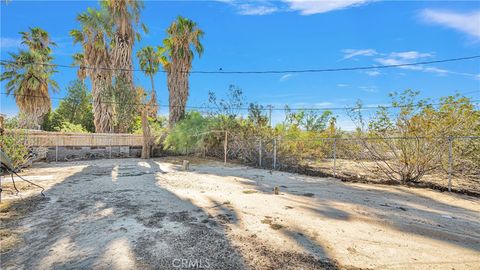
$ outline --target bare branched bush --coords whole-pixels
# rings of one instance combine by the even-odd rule
[[[392,113],[381,107],[374,117],[367,122],[362,114],[361,104],[351,112],[352,119],[357,123],[356,137],[360,143],[362,151],[358,152],[357,159],[374,162],[379,172],[390,181],[417,182],[427,174],[448,170],[450,144],[455,136],[464,136],[472,134],[479,122],[478,114],[468,99],[458,96],[442,98],[439,106],[429,105],[427,100],[416,101],[418,92],[407,90],[401,94],[391,93],[392,105],[397,108],[397,112]],[[463,151],[460,144],[458,151]]]

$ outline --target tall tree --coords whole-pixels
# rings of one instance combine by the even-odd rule
[[[50,39],[48,33],[40,28],[30,28],[29,32],[21,32],[22,38],[22,43],[28,47],[28,51],[21,50],[17,53],[9,53],[12,60],[1,64],[4,66],[4,71],[0,77],[0,81],[7,80],[6,90],[7,94],[13,93],[17,104],[20,110],[21,117],[20,126],[27,128],[40,129],[44,116],[50,111],[51,103],[49,93],[49,86],[54,90],[58,90],[58,84],[50,77],[56,72],[55,66],[51,64],[53,60],[51,53],[51,46],[56,45]]]
[[[98,133],[109,133],[114,132],[115,109],[112,90],[112,77],[110,55],[108,44],[109,22],[109,18],[107,12],[88,8],[87,11],[82,13],[77,16],[77,20],[82,28],[73,30],[69,33],[74,39],[74,43],[81,43],[83,51],[82,54],[78,54],[74,55],[74,61],[81,62],[81,67],[78,74],[82,80],[86,76],[90,77],[92,84],[92,91],[95,131]]]
[[[171,24],[167,30],[168,38],[163,41],[162,54],[163,52],[162,63],[164,68],[167,72],[167,83],[169,91],[169,124],[171,128],[185,115],[185,108],[189,92],[189,73],[190,73],[195,50],[200,57],[203,52],[203,47],[200,41],[204,34],[204,32],[198,28],[197,24],[191,20],[180,16]]]
[[[138,0],[106,0],[102,2],[103,8],[108,12],[112,29],[111,34],[111,63],[114,68],[115,84],[115,93],[118,94],[117,99],[117,118],[118,118],[116,130],[119,132],[127,132],[130,126],[133,121],[134,115],[139,110],[133,106],[121,106],[124,104],[128,104],[128,100],[132,99],[136,93],[133,84],[133,73],[132,54],[134,42],[140,39],[140,35],[136,27],[141,26],[146,33],[146,27],[140,23],[140,13],[143,8],[143,2]]]
[[[91,95],[88,90],[84,82],[80,80],[75,80],[69,83],[67,90],[67,95],[64,100],[61,101],[58,108],[57,107],[56,112],[60,115],[67,121],[73,124],[83,126],[87,131],[94,132],[91,99]]]
[[[150,100],[148,104],[148,108],[149,116],[156,118],[157,113],[158,109],[158,105],[156,99],[156,93],[154,85],[154,76],[158,71],[161,60],[161,53],[157,50],[156,50],[151,46],[146,46],[137,52],[137,57],[139,61],[140,66],[144,73],[150,77],[152,87]]]
[[[29,29],[31,31],[23,32],[19,32],[22,36],[22,44],[25,44],[31,50],[40,51],[38,52],[43,52],[47,54],[51,53],[51,46],[56,46],[56,42],[55,44],[50,38],[48,32],[38,27],[34,27]]]

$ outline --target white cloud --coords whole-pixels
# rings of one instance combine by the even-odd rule
[[[400,58],[410,60],[415,59],[428,57],[432,57],[433,55],[430,53],[422,53],[415,51],[407,51],[403,52],[394,52],[390,54],[390,56],[396,58]]]
[[[278,8],[274,6],[263,5],[249,4],[239,4],[238,6],[237,4],[238,13],[242,15],[265,15],[273,13],[278,11]]]
[[[313,107],[319,108],[333,106],[335,105],[335,103],[329,102],[318,102],[320,103],[315,103],[314,102]]]
[[[348,59],[355,60],[355,58],[359,56],[368,57],[377,57],[372,60],[382,65],[400,65],[407,64],[425,59],[434,57],[434,53],[426,52],[410,51],[406,51],[386,53],[379,52],[373,49],[346,49],[342,50],[343,55],[344,53],[343,60]],[[411,70],[415,70],[428,72],[435,73],[441,75],[445,75],[451,72],[446,70],[433,67],[413,66],[402,66],[398,68]],[[364,72],[365,74],[373,77],[378,76],[382,73],[377,70],[369,70]]]
[[[397,68],[410,70],[426,72],[430,73],[434,73],[440,76],[453,75],[457,75],[464,76],[476,79],[476,74],[452,71],[440,68],[429,66],[419,65],[414,66],[402,66]],[[423,58],[430,57],[428,56],[432,54],[421,53],[417,53],[421,58],[411,59],[410,61],[406,58],[400,59],[402,58],[377,58],[373,60],[383,65],[399,65],[404,64],[411,63],[412,60],[417,60]],[[389,55],[393,55],[396,53],[392,53]],[[405,75],[404,73],[399,75]]]
[[[412,63],[412,61],[417,61],[425,58],[429,58],[434,55],[431,53],[423,53],[415,51],[408,51],[404,52],[393,52],[387,55],[388,57],[375,58],[374,60],[382,65],[401,65],[405,64]],[[434,67],[427,67],[419,65],[414,66],[400,66],[399,68],[411,70],[423,71],[426,72],[435,73],[439,75],[445,75],[451,72],[447,70]]]
[[[20,46],[21,46],[21,41],[20,39],[12,38],[1,37],[0,40],[0,47],[1,49],[12,48],[16,48]]]
[[[388,58],[376,58],[373,60],[383,65],[401,65],[409,63],[403,59],[394,58],[390,58],[386,57]],[[418,70],[422,68],[419,66],[402,66],[398,68]]]
[[[284,2],[288,4],[291,10],[299,11],[303,15],[309,15],[329,12],[332,11],[342,9],[349,7],[359,6],[368,2],[368,0],[345,0],[327,1],[319,0],[315,1],[309,0],[284,0]]]
[[[424,61],[435,56],[436,55],[432,52],[405,51],[385,53],[377,51],[373,49],[364,49],[360,50],[350,49],[341,50],[344,55],[343,59],[350,59],[354,60],[358,56],[371,57],[373,61],[385,66],[409,64],[415,62]],[[408,66],[399,66],[398,68],[415,71],[419,71],[431,73],[434,73],[440,76],[453,75],[459,75],[474,78],[476,78],[476,74],[456,72],[431,66],[419,65],[412,65]],[[374,69],[362,72],[369,76],[378,76],[382,73]],[[362,89],[366,91],[366,88]]]
[[[379,71],[375,70],[370,70],[372,71],[365,71],[365,74],[370,75],[368,76],[374,77],[379,76],[381,73]]]
[[[350,85],[346,84],[337,84],[337,87],[347,87]]]
[[[360,86],[359,88],[363,91],[372,93],[377,92],[377,90],[375,86]]]
[[[251,1],[229,0],[217,0],[217,1],[233,6],[236,10],[238,14],[243,15],[265,15],[273,13],[280,11],[280,10],[276,5],[269,1]]]
[[[439,75],[446,75],[450,73],[451,72],[447,70],[434,67],[425,67],[424,66],[423,71],[435,73]]]
[[[289,73],[287,74],[286,74],[282,76],[281,76],[279,80],[281,81],[285,81],[287,80],[293,76],[293,74]]]
[[[371,49],[359,49],[361,50],[353,49],[345,49],[341,51],[344,54],[343,59],[349,59],[353,58],[357,56],[373,56],[378,54],[375,50]]]
[[[480,41],[480,11],[475,11],[467,13],[460,13],[449,11],[434,10],[430,9],[426,9],[421,12],[422,17],[426,22],[442,25],[446,27],[451,28],[464,33]]]
[[[310,15],[324,13],[332,11],[361,5],[376,0],[301,0],[283,0],[279,1],[267,0],[260,0],[254,1],[250,0],[246,1],[236,0],[216,0],[218,1],[235,7],[239,15],[265,15],[277,12],[287,12],[298,11],[302,15]]]
[[[338,106],[335,103],[331,102],[319,102],[315,103],[307,102],[297,102],[292,104],[291,103],[291,108],[326,108]]]

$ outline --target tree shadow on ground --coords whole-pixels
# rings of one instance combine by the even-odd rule
[[[25,244],[2,254],[2,269],[90,269],[94,268],[103,269],[165,269],[207,266],[211,269],[241,269],[245,267],[243,259],[232,245],[225,234],[225,228],[215,219],[189,201],[181,199],[158,184],[156,176],[165,172],[154,162],[147,162],[150,167],[119,163],[115,165],[101,166],[101,161],[96,161],[98,165],[89,165],[46,191],[47,199],[38,201],[25,215],[14,221],[5,221],[7,226],[13,230],[22,231],[21,235]],[[19,201],[13,204],[21,205],[25,202]]]
[[[415,193],[413,189],[388,186],[346,183],[336,179],[320,178],[287,173],[263,170],[242,166],[235,167],[227,166],[221,170],[199,165],[195,173],[238,178],[238,183],[247,183],[246,188],[253,189],[266,194],[272,194],[272,189],[276,186],[280,186],[282,193],[289,194],[288,198],[279,196],[280,200],[291,201],[302,205],[301,211],[308,211],[325,220],[356,221],[379,223],[398,231],[429,238],[475,251],[480,251],[480,229],[472,231],[472,228],[480,228],[480,216],[479,211],[458,206],[452,201],[452,204],[441,201],[434,196],[440,192],[431,190],[432,197]],[[334,206],[340,204],[360,208],[359,212],[346,212]],[[470,196],[454,194],[451,198],[470,200]],[[253,181],[257,181],[258,185],[251,185]],[[368,217],[363,216],[368,213]]]

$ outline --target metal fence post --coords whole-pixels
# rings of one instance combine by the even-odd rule
[[[109,142],[109,157],[111,160],[112,156],[112,138],[110,135]]]
[[[452,147],[453,142],[453,138],[450,136],[448,137],[449,149],[449,157],[448,174],[448,191],[451,192],[452,172],[453,162],[453,145]]]
[[[228,134],[226,130],[225,132],[224,147],[224,165],[226,165],[227,161],[227,154],[228,148],[227,150],[228,138]]]
[[[262,165],[262,140],[260,137],[259,142],[259,166],[261,169]]]
[[[59,138],[57,134],[56,139],[55,154],[55,161],[58,162],[58,148]]]
[[[272,105],[268,105],[269,109],[269,127],[272,127],[271,123],[272,115]]]
[[[333,141],[333,160],[334,158],[333,163],[333,174],[335,178],[336,176],[336,138],[334,138]]]
[[[273,161],[273,167],[274,171],[276,169],[276,165],[277,151],[277,139],[275,136],[274,141],[274,146]]]

